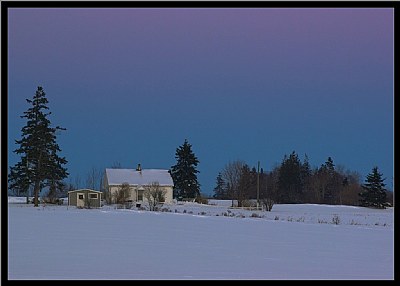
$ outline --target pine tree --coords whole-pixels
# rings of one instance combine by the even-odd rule
[[[309,159],[306,153],[303,162],[303,164],[301,164],[300,168],[301,186],[303,194],[307,194],[308,190],[309,192],[310,183],[312,175],[312,171],[309,163]],[[303,200],[306,200],[306,198],[303,198]]]
[[[227,187],[225,182],[222,176],[221,172],[219,172],[216,179],[216,186],[213,191],[214,191],[214,193],[213,197],[216,199],[229,199],[227,192]]]
[[[330,204],[334,204],[337,200],[339,194],[338,193],[340,187],[340,183],[337,180],[337,174],[335,170],[335,165],[332,158],[328,156],[327,160],[323,166],[324,169],[327,177],[327,181],[326,188],[324,194],[324,202]]]
[[[29,188],[30,184],[28,170],[28,162],[26,157],[22,157],[20,162],[18,162],[15,166],[10,168],[10,172],[9,179],[10,182],[9,189],[12,190],[19,196],[24,193],[28,196],[29,194]],[[28,199],[27,202],[28,204]]]
[[[361,206],[368,207],[378,208],[382,208],[382,209],[386,208],[386,189],[384,188],[386,184],[384,182],[385,179],[382,179],[382,174],[378,172],[378,167],[373,167],[372,172],[366,176],[366,183],[362,186],[363,192],[359,193]]]
[[[278,197],[279,203],[301,203],[302,197],[302,189],[301,185],[302,181],[301,174],[301,163],[296,152],[294,150],[289,156],[285,155],[280,167],[279,172],[279,177],[278,181],[279,191]]]
[[[333,159],[330,157],[329,156],[326,162],[325,161],[325,166],[329,173],[332,174],[334,172],[335,168],[334,168],[335,166],[333,162]]]
[[[34,193],[34,205],[38,207],[38,197],[41,190],[48,186],[52,196],[56,190],[61,188],[63,184],[62,180],[68,176],[67,169],[62,166],[68,162],[64,157],[59,157],[58,153],[61,151],[56,141],[56,132],[59,130],[67,130],[64,128],[58,127],[51,127],[51,123],[48,118],[51,112],[46,113],[48,102],[43,88],[39,86],[32,100],[26,99],[27,102],[32,105],[21,118],[27,118],[27,123],[22,129],[22,138],[14,141],[20,146],[13,152],[21,156],[21,161],[11,168],[8,180],[9,184],[9,189],[28,192],[30,185],[33,185]]]
[[[200,184],[198,183],[197,174],[198,173],[197,166],[199,162],[192,150],[192,145],[188,143],[187,139],[185,139],[184,143],[176,149],[175,157],[177,161],[176,165],[172,166],[170,172],[174,183],[175,197],[190,198],[196,198],[200,196]]]
[[[237,206],[239,207],[243,207],[244,202],[249,199],[250,199],[251,189],[255,190],[256,188],[256,175],[257,173],[254,167],[254,174],[253,172],[247,164],[244,164],[241,169],[240,172],[240,176],[238,190],[236,194]]]

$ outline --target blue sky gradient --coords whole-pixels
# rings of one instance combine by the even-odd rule
[[[387,186],[391,189],[394,175],[394,51],[393,8],[220,8],[167,8],[15,8],[9,10],[8,75],[8,145],[9,167],[20,159],[12,152],[17,148],[13,141],[20,138],[25,121],[19,117],[29,106],[24,99],[33,97],[38,85],[42,85],[48,97],[52,123],[68,129],[57,137],[63,154],[68,160],[69,181],[78,176],[84,179],[91,168],[104,169],[119,161],[123,167],[134,168],[139,163],[145,168],[169,168],[176,163],[175,151],[187,138],[200,162],[198,168],[202,194],[212,194],[217,174],[230,160],[243,160],[252,167],[260,160],[263,169],[268,171],[281,162],[285,154],[296,151],[302,161],[306,153],[313,167],[320,166],[330,155],[335,164],[360,173],[363,180],[376,164],[386,179]]]

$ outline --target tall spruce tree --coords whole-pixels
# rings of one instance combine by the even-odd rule
[[[311,184],[312,172],[311,167],[309,163],[309,159],[307,155],[308,154],[305,154],[303,162],[300,167],[300,171],[301,183],[302,191],[303,195],[307,194],[307,193],[309,190],[310,182]],[[303,196],[303,201],[304,201],[308,198],[304,198]]]
[[[190,198],[196,198],[200,196],[200,184],[198,183],[197,174],[200,172],[196,169],[199,162],[192,150],[192,145],[188,143],[188,139],[185,139],[184,143],[176,149],[175,157],[177,161],[176,165],[172,166],[170,172],[174,183],[175,197]]]
[[[335,204],[337,200],[339,194],[338,193],[340,186],[340,184],[337,177],[337,173],[335,170],[335,165],[332,158],[328,157],[326,163],[325,161],[324,168],[325,174],[327,177],[327,181],[326,188],[324,194],[324,202],[328,204]]]
[[[359,193],[361,206],[368,207],[378,208],[382,208],[382,209],[386,208],[386,191],[385,187],[386,185],[384,182],[385,179],[382,178],[382,174],[378,172],[378,167],[374,166],[372,172],[367,175],[366,179],[366,183],[362,185],[363,192]]]
[[[61,188],[63,184],[62,180],[68,176],[67,169],[63,167],[67,162],[66,157],[61,157],[57,154],[61,151],[56,141],[57,137],[56,132],[60,130],[67,130],[64,128],[58,127],[51,127],[51,123],[48,117],[52,112],[46,112],[48,103],[45,92],[40,85],[32,99],[25,99],[31,106],[20,118],[27,118],[27,124],[21,129],[22,135],[20,140],[15,140],[15,143],[20,146],[13,152],[21,156],[21,160],[11,167],[8,180],[10,190],[16,190],[28,193],[30,185],[33,185],[34,195],[34,205],[38,206],[39,202],[38,198],[41,191],[44,187],[49,187],[50,193],[54,194],[56,190]]]
[[[213,198],[218,199],[228,199],[227,188],[226,184],[222,176],[221,172],[219,172],[216,179],[216,186],[213,191],[214,191],[214,193]]]
[[[277,198],[279,203],[302,203],[302,189],[301,182],[302,184],[301,169],[301,163],[296,152],[294,150],[289,156],[285,155],[280,167],[279,172],[279,176],[278,183],[279,193]]]

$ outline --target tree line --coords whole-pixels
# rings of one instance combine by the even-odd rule
[[[340,205],[369,206],[381,208],[393,204],[393,194],[385,189],[385,184],[378,167],[374,167],[372,171],[367,177],[365,184],[361,183],[359,173],[335,166],[333,159],[329,157],[320,167],[311,168],[307,154],[302,162],[295,150],[289,155],[285,155],[280,165],[276,166],[269,172],[251,167],[241,159],[227,163],[217,175],[213,198],[232,200],[232,203],[239,207],[247,206],[250,202],[258,199],[259,203],[270,209],[274,203],[280,204],[305,203]]]
[[[306,154],[302,162],[294,150],[289,156],[285,155],[280,165],[275,167],[269,172],[257,169],[240,160],[229,162],[217,175],[213,198],[218,199],[229,199],[239,207],[245,206],[255,199],[270,211],[273,204],[302,203],[357,205],[372,207],[384,207],[393,203],[393,193],[386,190],[384,180],[376,166],[368,176],[365,183],[361,185],[359,173],[336,166],[330,156],[320,167],[311,168]],[[47,198],[50,202],[72,190],[76,189],[82,186],[96,190],[102,190],[103,171],[93,167],[87,174],[86,180],[83,184],[79,176],[75,177],[75,182],[64,183],[69,174],[65,165],[68,161],[60,155],[61,150],[57,142],[57,133],[66,129],[58,126],[52,127],[49,119],[48,102],[43,88],[39,85],[32,100],[25,99],[32,106],[20,117],[26,119],[27,123],[22,129],[22,138],[14,141],[19,147],[13,152],[20,155],[20,161],[10,168],[8,179],[8,189],[18,195],[23,194],[27,195],[33,185],[34,204],[38,207],[40,191],[44,188],[48,189]],[[194,199],[200,203],[203,199],[200,192],[200,184],[197,177],[199,161],[192,149],[192,145],[185,139],[184,143],[175,150],[176,164],[169,169],[174,185],[174,199]],[[121,164],[117,162],[111,168],[121,168]]]

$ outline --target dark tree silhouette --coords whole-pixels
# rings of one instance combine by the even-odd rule
[[[175,157],[178,162],[173,166],[172,166],[170,171],[174,184],[175,197],[180,198],[195,198],[200,197],[200,185],[197,178],[198,171],[197,168],[199,161],[195,155],[192,150],[192,145],[188,143],[188,139],[185,139],[184,143],[176,149]]]
[[[385,186],[384,179],[382,179],[382,174],[378,172],[378,167],[374,166],[371,173],[367,175],[366,179],[366,183],[362,187],[363,191],[359,194],[361,198],[360,199],[361,206],[377,208],[382,208],[382,209],[386,208],[387,203],[386,200],[386,191]]]
[[[63,179],[68,176],[67,169],[63,167],[67,162],[66,157],[61,157],[57,154],[61,151],[56,141],[56,132],[60,130],[66,130],[65,128],[57,127],[51,127],[51,123],[48,117],[52,112],[46,112],[49,108],[45,92],[41,86],[39,86],[32,100],[26,99],[31,106],[21,118],[27,118],[27,123],[22,129],[22,138],[14,141],[20,146],[13,152],[21,156],[21,159],[15,166],[11,167],[8,180],[9,184],[9,189],[28,192],[30,185],[33,185],[34,193],[34,205],[38,206],[39,203],[38,198],[40,191],[45,187],[49,187],[50,196],[54,196],[56,191],[63,188]]]

